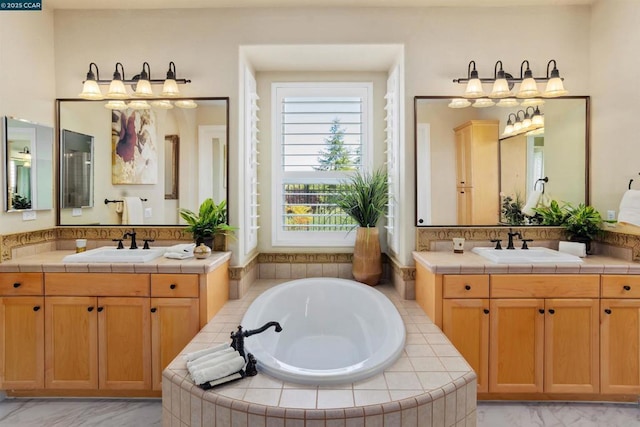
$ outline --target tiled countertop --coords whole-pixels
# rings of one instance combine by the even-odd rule
[[[231,258],[231,252],[213,252],[207,259],[197,259],[193,258],[182,260],[170,259],[163,257],[159,257],[151,261],[143,263],[65,263],[61,260],[66,256],[76,252],[68,250],[58,250],[18,258],[0,263],[0,272],[63,272],[86,273],[188,273],[205,274],[215,269]]]
[[[469,251],[459,254],[451,252],[427,251],[423,252],[413,252],[414,260],[434,273],[439,274],[561,274],[640,274],[640,263],[632,262],[607,256],[591,255],[584,258],[582,263],[578,264],[567,263],[551,264],[544,263],[536,264],[499,264],[489,261],[481,256]]]

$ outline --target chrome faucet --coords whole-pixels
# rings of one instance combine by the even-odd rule
[[[522,236],[520,232],[513,232],[511,228],[510,227],[508,234],[508,244],[506,249],[515,249],[513,241],[514,236],[515,237],[519,237],[517,238],[522,239]]]
[[[261,327],[253,330],[249,330],[243,331],[242,325],[238,325],[237,332],[231,332],[230,337],[232,341],[231,347],[233,348],[241,354],[243,358],[245,358],[244,345],[244,338],[253,335],[263,332],[270,327],[274,326],[276,332],[281,332],[282,328],[278,322],[274,321],[270,321]]]
[[[136,240],[136,233],[133,229],[131,232],[128,232],[124,234],[123,239],[128,239],[126,238],[131,237],[131,244],[130,249],[136,249],[138,248]]]

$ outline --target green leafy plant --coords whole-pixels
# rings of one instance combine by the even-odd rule
[[[200,205],[198,214],[188,209],[182,208],[179,209],[179,214],[188,224],[186,230],[192,233],[195,241],[199,243],[204,240],[213,238],[216,234],[231,235],[238,228],[227,225],[227,212],[226,201],[224,200],[217,204],[209,197]]]
[[[12,205],[13,209],[21,210],[26,209],[31,209],[31,201],[26,197],[24,197],[18,194],[14,194],[12,200]]]
[[[365,173],[358,171],[346,182],[342,183],[336,199],[336,204],[362,227],[375,227],[380,217],[385,211],[389,200],[388,189],[388,176],[386,171],[379,169],[371,173]]]
[[[566,204],[560,205],[556,200],[552,200],[548,206],[543,206],[532,209],[541,217],[541,225],[555,226],[559,226],[564,224],[567,219],[568,213]]]
[[[600,235],[602,231],[600,227],[603,221],[599,212],[591,206],[581,203],[575,207],[567,204],[567,216],[565,222],[562,224],[566,230],[571,240],[592,240]]]
[[[501,214],[504,221],[510,225],[521,225],[525,223],[525,216],[522,210],[524,204],[518,193],[516,195],[514,200],[511,196],[504,196],[502,200],[501,207]]]

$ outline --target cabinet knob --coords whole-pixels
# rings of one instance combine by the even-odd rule
[[[631,289],[632,288],[628,285],[624,285],[623,288],[625,291],[630,291]]]
[[[607,314],[611,314],[612,311],[610,309],[606,309],[603,311]]]
[[[175,284],[171,284],[170,287],[170,289],[175,289],[177,285]]]
[[[88,307],[87,310],[88,312],[92,312],[94,309],[94,307],[92,306],[90,307]]]
[[[484,314],[489,314],[490,310],[489,312],[489,309],[485,309],[487,308],[483,309]]]
[[[12,287],[17,288],[21,286],[21,283],[17,282],[12,285],[14,286]]]
[[[153,314],[154,313],[157,311],[157,308],[153,307],[155,308],[151,308],[150,310]]]
[[[547,311],[551,314],[554,314],[555,312],[555,310],[554,309],[550,309]]]
[[[98,307],[97,310],[98,312],[102,312],[104,309],[104,307]]]
[[[471,288],[471,286],[467,284],[466,283],[465,288],[466,290],[470,290]]]
[[[546,313],[545,312],[544,309],[539,309],[539,313],[542,314]]]
[[[34,306],[33,309],[34,313],[35,312],[39,311],[41,307],[39,306]]]

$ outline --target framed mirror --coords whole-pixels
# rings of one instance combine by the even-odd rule
[[[4,150],[5,168],[4,180],[6,192],[5,209],[8,212],[30,210],[47,210],[53,208],[53,186],[51,180],[53,169],[53,156],[54,132],[52,127],[41,125],[24,120],[4,116],[2,120],[2,138]]]
[[[534,191],[544,191],[544,198],[575,204],[589,202],[589,97],[577,96],[543,99],[544,103],[538,107],[544,118],[544,126],[537,130],[538,135],[506,136],[504,132],[510,118],[524,118],[525,112],[532,113],[533,109],[526,106],[473,108],[449,108],[453,96],[416,96],[414,100],[414,113],[416,156],[416,226],[492,226],[504,224],[500,204],[507,196],[525,205]],[[461,153],[463,135],[475,134],[476,147]],[[466,178],[461,178],[465,173],[473,174]],[[487,131],[485,138],[478,137]],[[491,130],[481,130],[483,126]]]
[[[84,184],[90,187],[85,191],[93,195],[94,204],[72,206],[61,203],[57,211],[57,223],[62,226],[85,225],[181,225],[177,209],[184,208],[196,211],[205,198],[212,197],[216,203],[228,199],[227,188],[228,98],[212,97],[193,98],[193,104],[184,103],[190,108],[179,108],[173,100],[148,99],[149,109],[139,110],[130,108],[118,109],[104,108],[109,101],[90,101],[79,99],[60,99],[56,100],[58,128],[66,131],[93,137],[93,152],[92,159],[93,181],[84,178]],[[141,214],[132,221],[123,221],[123,202],[132,198],[141,200]],[[60,176],[57,192],[59,196],[65,194]],[[59,144],[62,153],[64,140],[61,133]],[[62,162],[58,171],[62,174]],[[122,100],[127,103],[133,100]]]

